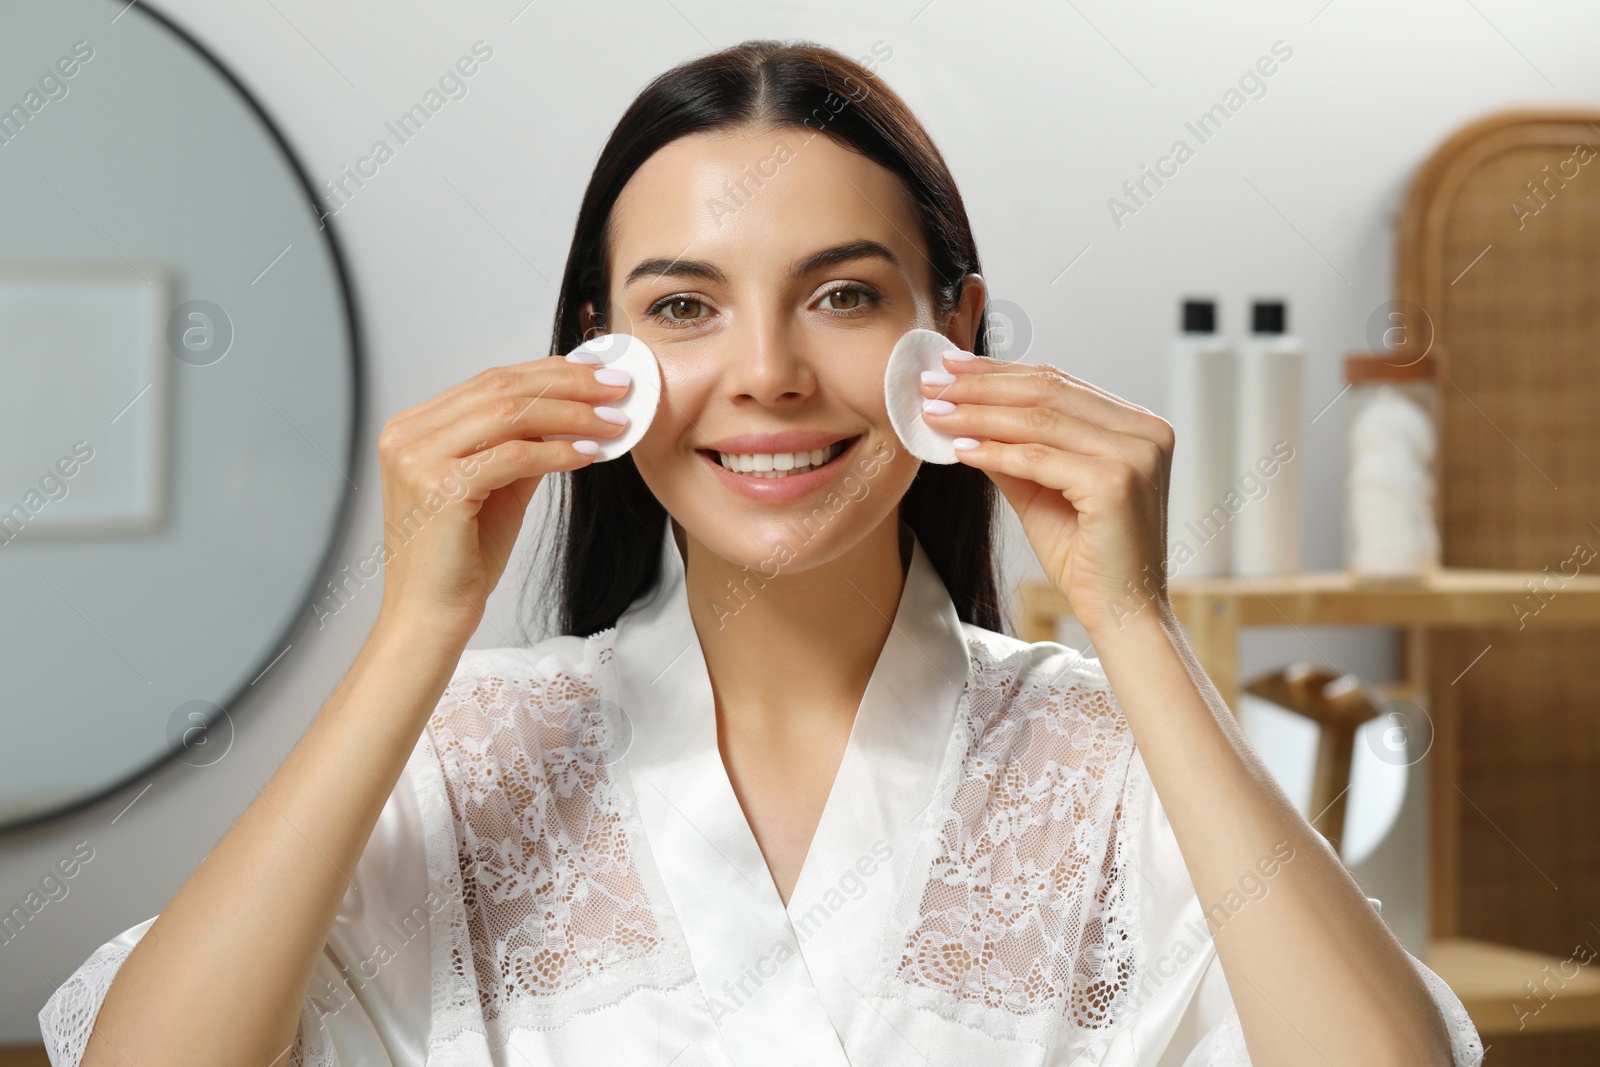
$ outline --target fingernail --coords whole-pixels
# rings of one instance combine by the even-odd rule
[[[625,412],[618,408],[610,406],[596,406],[594,410],[596,415],[608,422],[619,424],[624,424],[629,420]]]
[[[939,399],[925,399],[923,403],[923,409],[925,413],[938,414],[947,414],[955,410],[955,405],[947,400]]]
[[[567,354],[566,361],[583,364],[598,364],[601,358],[595,353],[579,349]]]
[[[581,439],[572,441],[572,445],[575,450],[586,455],[597,455],[600,451],[600,446],[596,441],[585,439]]]
[[[957,437],[952,442],[952,447],[958,450],[968,450],[977,448],[980,443],[978,440],[967,437]]]
[[[602,384],[617,386],[628,385],[632,377],[625,371],[615,368],[606,367],[596,370],[595,379]]]
[[[945,353],[945,358],[957,362],[973,360],[977,358],[974,354],[958,349],[953,349]]]
[[[954,375],[948,372],[940,370],[930,370],[921,372],[921,381],[928,385],[946,385],[953,384],[956,380]]]

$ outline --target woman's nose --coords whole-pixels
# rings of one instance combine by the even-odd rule
[[[771,404],[809,396],[815,389],[815,379],[805,340],[796,329],[774,316],[769,316],[753,321],[747,318],[741,328],[737,326],[725,334],[723,340],[727,346],[723,371],[723,389],[731,398],[746,397],[763,404]]]

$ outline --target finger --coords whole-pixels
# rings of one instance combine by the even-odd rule
[[[500,396],[480,399],[457,419],[416,440],[413,446],[426,456],[448,458],[463,457],[510,440],[534,440],[555,434],[572,434],[594,439],[614,437],[623,432],[627,425],[602,418],[597,406],[580,401],[541,397]]]
[[[484,380],[500,372],[520,372],[525,369],[546,365],[547,357],[510,365],[487,367],[471,377],[458,382],[413,406],[396,413],[394,417],[398,419],[409,419],[449,402],[462,394],[482,384]]]
[[[1108,429],[1102,425],[1047,405],[1015,406],[964,403],[955,405],[953,411],[925,410],[922,416],[929,426],[954,436],[1019,444],[1037,443],[1059,450],[1102,458],[1114,458],[1133,467],[1153,483],[1159,482],[1167,457],[1159,444],[1141,436]]]
[[[942,384],[938,393],[924,389],[924,396],[937,395],[960,403],[963,396],[988,402],[1028,404],[1037,403],[1046,395],[1059,408],[1099,421],[1109,428],[1149,436],[1158,441],[1164,436],[1165,422],[1146,409],[1047,364],[1000,364],[982,360],[953,360],[946,358],[945,365],[954,381]],[[951,396],[949,390],[962,390],[961,395]],[[991,394],[978,390],[1000,390]]]
[[[989,360],[985,357],[979,357],[993,372],[1019,372],[1040,371],[1050,373],[1067,384],[1110,401],[1117,405],[1141,412],[1150,413],[1148,409],[1127,400],[1091,382],[1073,375],[1050,364],[1035,364]],[[974,361],[947,361],[946,365],[964,366],[969,369],[981,369],[974,366]]]
[[[402,425],[407,436],[420,437],[460,418],[483,397],[522,397],[549,396],[559,399],[587,401],[596,404],[607,404],[625,395],[629,386],[607,385],[595,377],[598,367],[569,361],[563,358],[546,358],[509,366],[489,368],[394,418],[397,425]]]
[[[571,441],[534,441],[519,439],[503,442],[465,457],[460,461],[467,489],[464,498],[480,502],[497,490],[526,478],[539,477],[546,473],[579,468],[593,462],[594,457],[577,451]]]
[[[1108,479],[1117,478],[1123,467],[1118,461],[1097,456],[1065,451],[1037,442],[1017,443],[984,439],[969,448],[958,449],[956,453],[962,463],[1062,492],[1070,503],[1090,499]]]

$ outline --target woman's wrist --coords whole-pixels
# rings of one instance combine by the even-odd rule
[[[371,630],[371,639],[425,645],[453,652],[458,658],[477,629],[477,620],[468,620],[439,613],[399,608],[384,604],[380,608]]]
[[[406,613],[380,611],[363,646],[361,657],[381,665],[384,672],[395,672],[413,679],[426,689],[437,688],[441,690],[454,674],[472,636],[473,630],[452,621]],[[426,701],[430,713],[434,701]]]
[[[1108,653],[1115,655],[1125,648],[1148,649],[1155,643],[1171,643],[1182,639],[1182,631],[1168,599],[1146,601],[1137,611],[1120,614],[1112,621],[1085,631],[1100,658],[1104,659]]]
[[[401,760],[413,748],[424,722],[433,713],[456,671],[466,646],[467,636],[459,636],[424,619],[380,612],[348,672],[325,704],[313,729],[356,730],[362,736],[364,749],[371,754],[384,753]],[[335,744],[336,749],[347,747],[348,737]]]

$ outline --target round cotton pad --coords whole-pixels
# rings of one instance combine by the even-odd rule
[[[623,398],[610,402],[629,416],[621,434],[610,438],[594,438],[601,447],[594,462],[613,460],[625,454],[643,438],[654,418],[662,392],[660,369],[656,357],[646,344],[634,336],[619,333],[601,335],[581,345],[565,356],[568,361],[615,368],[627,372],[633,380]],[[546,434],[543,440],[578,440],[584,435]]]
[[[887,363],[884,384],[887,409],[893,429],[911,454],[924,461],[937,464],[952,464],[958,462],[953,444],[955,437],[929,426],[922,417],[924,398],[921,391],[921,372],[928,370],[944,370],[943,354],[958,347],[946,337],[934,331],[920,328],[906,332],[896,344]]]

